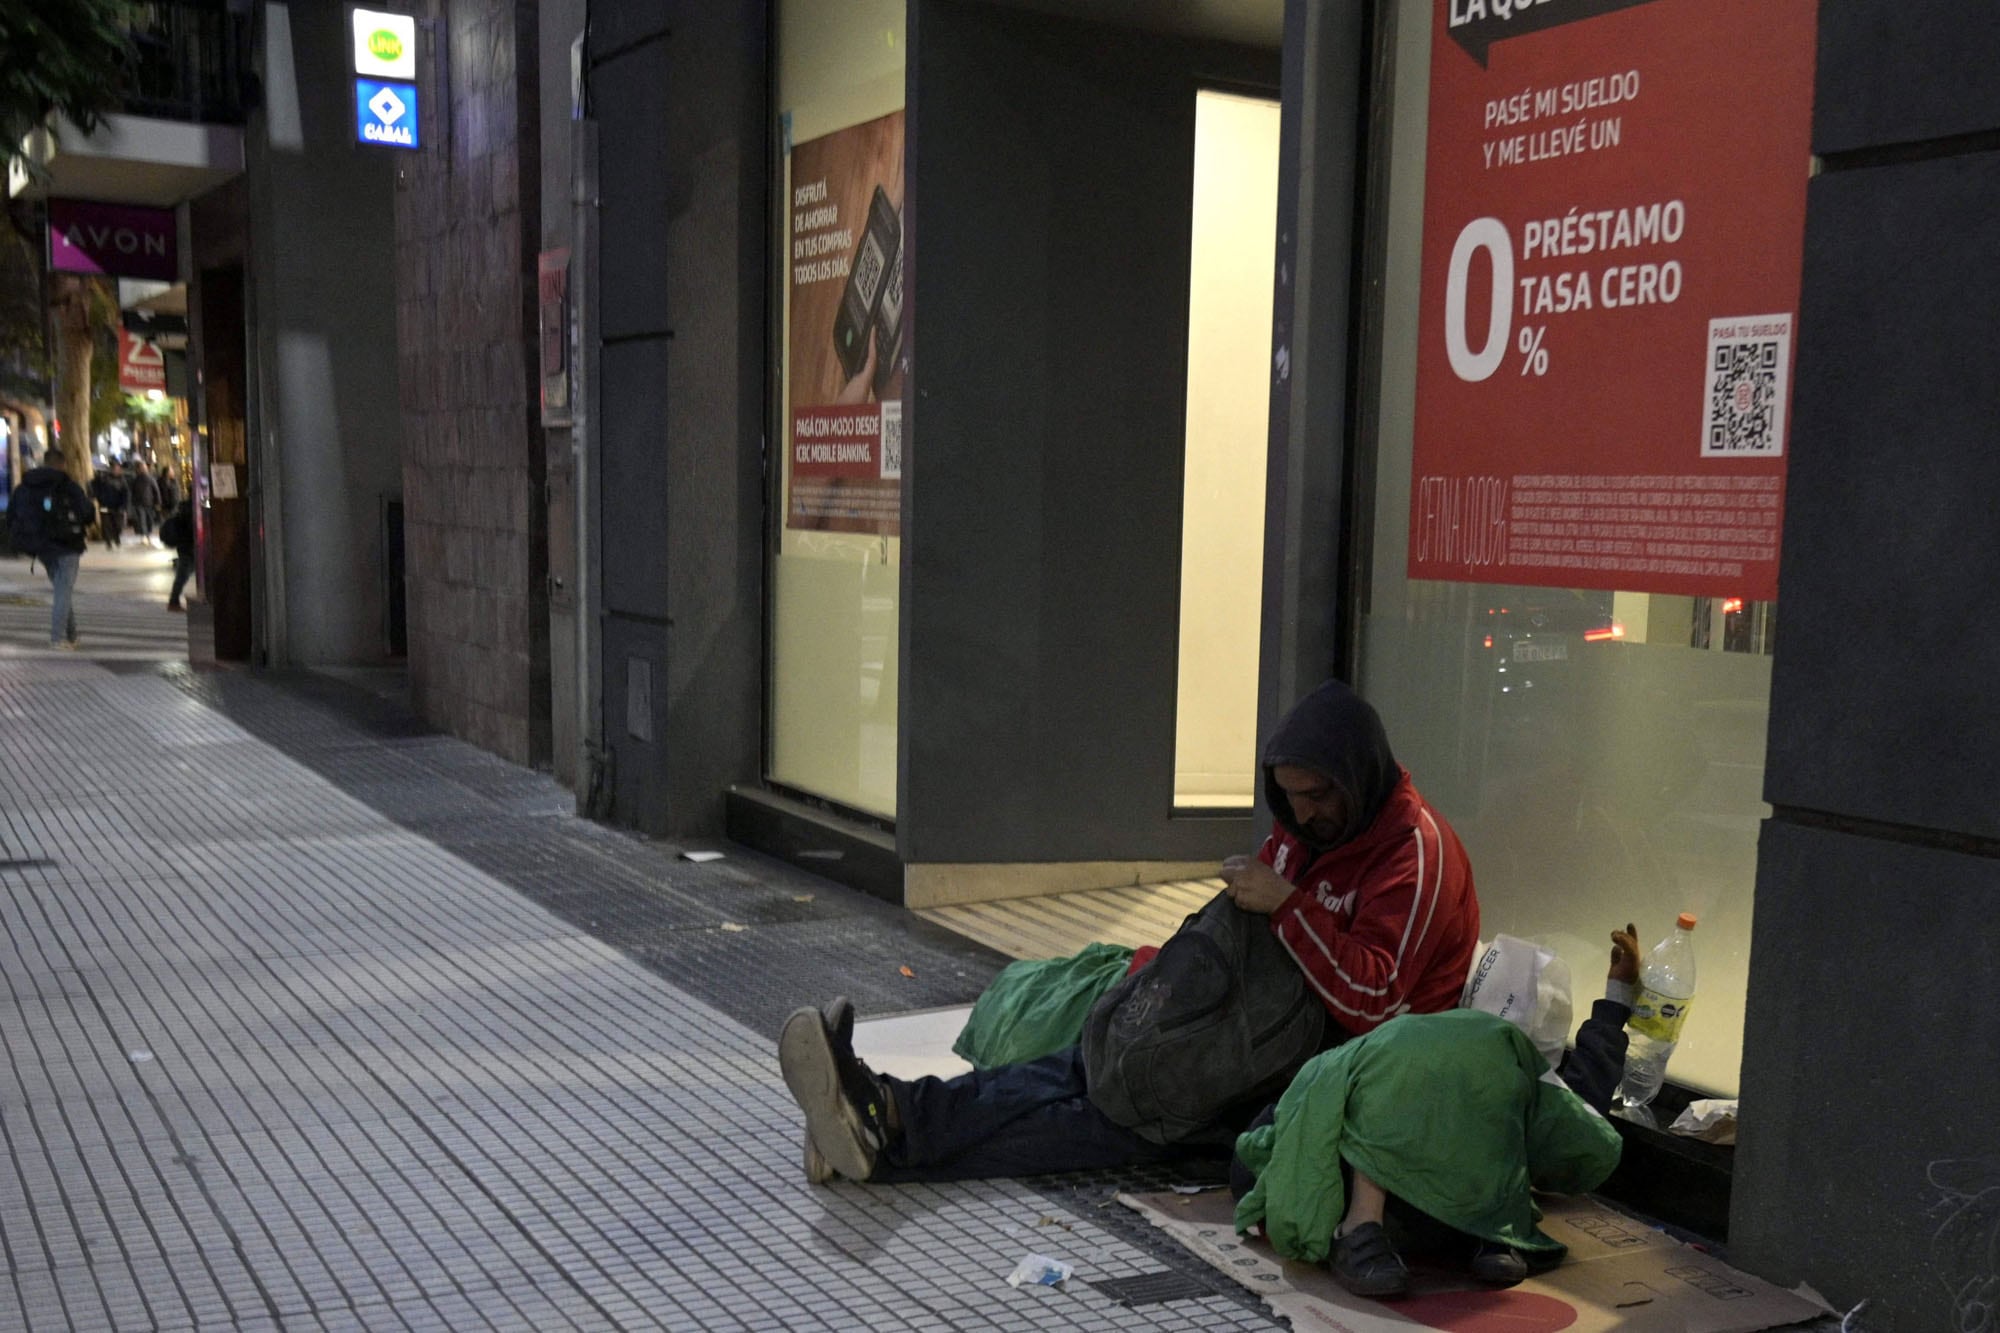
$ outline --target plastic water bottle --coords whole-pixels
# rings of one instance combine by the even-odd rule
[[[1647,1107],[1659,1093],[1668,1059],[1675,1049],[1696,988],[1696,963],[1692,940],[1697,917],[1684,912],[1678,917],[1675,931],[1652,949],[1642,966],[1639,991],[1628,1027],[1630,1036],[1624,1076],[1616,1094],[1619,1110],[1633,1113]]]

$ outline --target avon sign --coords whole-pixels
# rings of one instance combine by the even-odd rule
[[[48,205],[49,227],[49,265],[52,270],[173,282],[178,279],[175,214],[170,210],[135,207],[51,198]]]

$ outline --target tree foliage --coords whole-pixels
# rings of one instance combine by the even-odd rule
[[[0,221],[0,392],[39,397],[47,392],[48,350],[45,342],[41,261],[35,242],[13,226]]]
[[[127,34],[138,13],[131,0],[0,0],[0,131],[9,161],[20,155],[22,140],[58,112],[88,134],[106,114],[116,109],[132,50]]]

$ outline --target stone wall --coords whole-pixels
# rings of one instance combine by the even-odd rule
[[[2000,572],[2000,452],[1993,445],[2000,414],[2000,270],[1993,262],[1993,219],[2000,210],[2000,40],[1990,5],[1971,0],[1845,0],[1821,5],[1813,147],[1822,168],[1810,183],[1801,304],[1765,796],[1772,806],[1759,858],[1729,1247],[1736,1262],[1784,1284],[1808,1281],[1868,1333],[1993,1330],[2000,1313],[2000,1008],[2000,957],[1992,945],[2000,892],[2000,711],[1992,704],[2000,642],[1983,611]]]
[[[433,36],[419,44],[426,98],[420,109],[427,146],[399,171],[397,202],[398,334],[402,409],[410,680],[414,705],[429,722],[518,763],[547,763],[550,725],[545,467],[536,375],[536,252],[540,228],[538,21],[535,4],[511,0],[426,0],[414,8]]]

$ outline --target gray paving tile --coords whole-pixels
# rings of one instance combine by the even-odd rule
[[[1023,1183],[810,1189],[797,1176],[797,1116],[777,1077],[768,1035],[740,1023],[783,999],[775,990],[729,1013],[688,988],[748,965],[757,941],[810,958],[814,985],[863,960],[929,948],[953,986],[984,984],[974,956],[849,897],[803,905],[792,872],[684,866],[665,849],[574,820],[553,784],[386,715],[346,716],[320,687],[257,677],[114,673],[85,662],[0,660],[0,840],[14,865],[0,879],[0,1328],[754,1329],[1268,1328],[1271,1320],[1239,1299],[1208,1297],[1125,1311],[1091,1290],[1021,1294],[1003,1282],[1053,1203]],[[1155,1272],[1160,1257],[1083,1218],[1061,1240],[1081,1278]],[[597,902],[618,906],[593,934]]]

